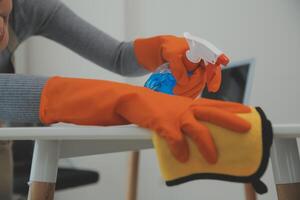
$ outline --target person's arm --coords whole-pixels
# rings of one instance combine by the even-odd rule
[[[42,35],[67,47],[91,61],[111,71],[122,75],[133,76],[143,75],[149,72],[139,65],[138,64],[134,52],[132,42],[120,42],[87,22],[79,17],[64,4],[57,0],[25,0],[21,4],[26,20],[26,26],[29,26],[29,31],[31,35]]]
[[[0,121],[4,121],[26,123],[40,123],[39,114],[39,109],[41,92],[44,85],[48,78],[44,77],[40,77],[27,75],[5,74],[0,74]]]

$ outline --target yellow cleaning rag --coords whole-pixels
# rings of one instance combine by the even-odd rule
[[[156,134],[153,134],[153,141],[160,167],[161,173],[168,186],[172,186],[198,179],[214,179],[246,183],[252,183],[253,186],[257,193],[261,194],[267,192],[267,188],[264,183],[261,182],[260,178],[264,173],[268,164],[269,154],[273,136],[271,123],[266,117],[261,108],[250,108],[253,110],[249,113],[241,114],[238,115],[248,121],[252,124],[251,130],[245,134],[238,134],[231,131],[206,122],[201,122],[204,124],[210,129],[213,138],[218,150],[218,160],[216,164],[209,164],[203,157],[193,142],[187,138],[188,140],[190,151],[190,157],[187,163],[179,163],[172,155],[165,140]]]

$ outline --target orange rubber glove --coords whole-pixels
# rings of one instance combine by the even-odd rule
[[[213,163],[217,162],[217,151],[213,140],[207,127],[203,125],[200,121],[206,121],[234,131],[243,133],[248,131],[251,127],[250,123],[237,116],[235,113],[251,112],[250,108],[240,104],[224,102],[214,100],[202,99],[193,100],[189,98],[169,95],[155,92],[147,88],[107,81],[85,79],[54,77],[48,80],[42,92],[40,107],[40,119],[42,123],[49,124],[59,122],[64,122],[82,125],[119,125],[133,123],[145,128],[151,129],[161,136],[166,139],[172,153],[179,161],[184,162],[188,160],[189,155],[189,151],[187,143],[183,135],[190,137],[196,144],[202,154],[208,162]]]
[[[174,94],[182,96],[195,97],[203,90],[206,84],[207,84],[209,92],[215,92],[219,89],[221,82],[221,66],[209,64],[208,66],[203,66],[203,64],[193,64],[186,60],[185,53],[189,49],[188,44],[185,38],[168,35],[163,35],[150,38],[138,39],[134,41],[134,50],[139,64],[149,71],[153,72],[158,67],[164,63],[168,62],[170,69],[176,80],[177,84],[174,89]],[[192,76],[187,75],[189,71],[193,71]],[[202,66],[202,69],[199,67]]]

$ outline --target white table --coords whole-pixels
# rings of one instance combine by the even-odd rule
[[[131,125],[128,126],[97,127],[83,126],[36,127],[0,128],[0,140],[35,140],[35,145],[30,180],[32,192],[34,183],[50,183],[55,185],[58,166],[58,160],[62,158],[116,152],[131,151],[152,148],[151,135],[151,131]],[[273,146],[272,160],[274,175],[276,183],[293,183],[300,182],[300,163],[297,145],[296,141],[296,137],[300,137],[300,124],[278,124],[273,126],[273,129],[275,138]],[[36,199],[41,198],[31,194],[28,199]],[[36,190],[44,191],[38,184]],[[43,199],[52,199],[48,196]]]

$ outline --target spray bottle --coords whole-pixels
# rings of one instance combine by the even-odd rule
[[[200,60],[204,62],[205,67],[208,65],[228,65],[229,61],[228,57],[221,51],[214,46],[214,45],[207,41],[203,39],[194,36],[186,32],[184,36],[187,41],[190,49],[186,51],[184,58],[185,62],[190,62],[194,64],[200,63]],[[157,68],[157,69],[149,78],[146,82],[144,86],[153,90],[156,91],[173,95],[173,89],[176,85],[176,80],[170,71],[168,63],[164,63],[164,64]]]

